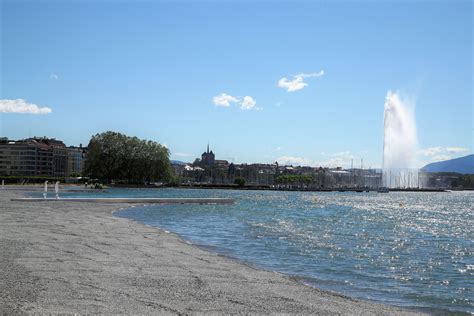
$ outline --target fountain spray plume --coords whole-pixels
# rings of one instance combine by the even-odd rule
[[[383,170],[382,178],[383,186],[391,188],[414,188],[420,186],[419,175],[418,169],[415,169],[417,148],[418,148],[416,126],[414,115],[414,105],[401,98],[398,93],[394,93],[388,90],[384,106],[384,125]]]

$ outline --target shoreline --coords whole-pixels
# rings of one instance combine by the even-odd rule
[[[175,314],[204,312],[235,313],[276,313],[373,314],[410,315],[424,312],[350,298],[340,294],[322,290],[297,281],[290,275],[265,270],[187,242],[178,235],[134,220],[116,216],[112,214],[121,209],[130,208],[130,204],[111,204],[105,205],[86,203],[47,202],[35,203],[9,202],[10,198],[20,196],[20,192],[0,191],[0,251],[4,254],[0,260],[0,268],[5,285],[0,288],[0,313],[171,313]]]
[[[215,190],[250,191],[271,191],[294,192],[355,192],[360,193],[375,192],[379,192],[380,189],[361,187],[334,187],[322,188],[272,187],[269,185],[246,185],[242,187],[231,184],[207,184],[185,185],[164,185],[160,186],[150,185],[108,185],[101,189],[86,188],[82,185],[63,183],[60,186],[60,192],[76,192],[89,193],[106,192],[108,188],[148,189],[192,189]],[[391,188],[388,192],[418,192],[425,193],[448,192],[461,192],[466,191],[473,192],[474,188]],[[5,184],[5,190],[28,191],[43,191],[43,184],[28,184],[24,185],[14,184]],[[54,185],[50,184],[48,186],[50,194],[54,191]]]
[[[144,205],[130,205],[132,206],[112,211],[113,216],[126,219],[139,224],[151,227],[169,235],[173,236],[178,239],[178,242],[197,248],[234,262],[239,265],[243,265],[251,269],[264,271],[275,274],[292,281],[308,287],[315,290],[344,299],[352,301],[360,301],[400,309],[405,312],[415,313],[418,315],[471,315],[471,314],[463,311],[446,309],[438,309],[428,306],[400,305],[395,305],[388,303],[390,302],[385,303],[373,300],[355,297],[329,289],[320,288],[316,283],[320,281],[320,280],[311,277],[277,271],[254,263],[242,260],[237,257],[219,250],[219,247],[196,243],[191,240],[186,239],[177,233],[158,226],[154,226],[129,217],[115,215],[115,213],[137,207],[146,206]]]

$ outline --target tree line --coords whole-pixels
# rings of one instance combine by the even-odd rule
[[[88,145],[88,152],[85,164],[85,172],[89,177],[98,179],[108,183],[112,181],[125,181],[128,183],[148,183],[158,181],[168,182],[171,178],[171,167],[169,157],[170,154],[168,149],[157,142],[138,139],[137,137],[131,137],[120,133],[108,131],[103,133],[97,134],[92,137]]]
[[[275,178],[274,182],[276,183],[274,184],[308,184],[312,182],[314,180],[312,176],[308,175],[291,175],[287,174],[285,175],[281,175]]]

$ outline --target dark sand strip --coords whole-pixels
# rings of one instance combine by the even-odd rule
[[[21,197],[18,191],[0,190],[0,313],[101,313],[151,314],[156,313],[277,313],[366,315],[373,314],[408,315],[412,312],[389,306],[351,299],[311,288],[280,274],[256,269],[183,242],[176,236],[136,222],[113,216],[111,211],[130,206],[128,204],[109,204],[53,202],[14,202],[9,199]]]

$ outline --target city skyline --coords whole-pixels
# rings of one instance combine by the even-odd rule
[[[472,5],[470,1],[356,2],[265,2],[166,2],[114,3],[98,1],[62,3],[45,1],[33,2],[1,1],[2,20],[0,136],[17,139],[39,136],[61,139],[68,145],[86,145],[92,135],[109,130],[161,142],[171,150],[171,159],[191,162],[202,153],[208,141],[218,159],[252,162],[349,167],[353,158],[355,166],[364,158],[364,166],[378,168],[382,164],[383,108],[387,91],[396,91],[416,108],[420,166],[433,161],[472,154]]]

